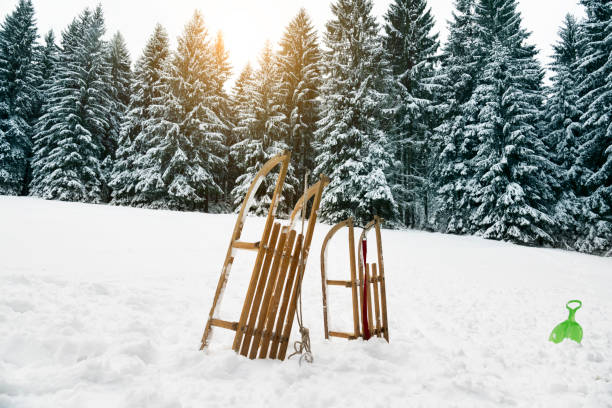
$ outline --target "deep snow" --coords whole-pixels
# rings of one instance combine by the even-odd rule
[[[315,364],[298,366],[297,361],[250,361],[231,352],[231,333],[217,328],[210,351],[198,352],[199,342],[236,216],[157,211],[44,201],[30,198],[0,197],[0,407],[150,407],[369,407],[612,407],[612,259],[554,250],[529,248],[475,238],[417,232],[383,231],[391,344],[377,339],[370,341],[323,340],[319,263],[320,241],[330,226],[318,224],[304,281],[305,320],[311,331]],[[585,331],[582,346],[568,341],[556,346],[546,340],[553,327],[566,318],[565,301],[577,298],[585,303],[576,318]],[[234,267],[223,303],[221,317],[237,321],[252,256],[242,256]],[[349,290],[331,287],[332,329],[351,329]],[[347,279],[345,234],[341,234],[330,249],[330,279]],[[245,240],[255,239],[263,219],[248,219]]]

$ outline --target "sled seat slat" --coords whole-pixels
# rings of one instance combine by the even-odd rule
[[[330,285],[341,286],[346,287],[350,287],[352,286],[352,282],[351,281],[337,280],[327,280],[327,284]]]
[[[236,249],[240,249],[258,251],[260,247],[260,241],[254,242],[235,241],[232,243],[232,247]]]
[[[344,338],[351,340],[353,340],[357,338],[354,334],[348,333],[343,332],[329,331],[329,336]]]
[[[236,331],[238,327],[238,322],[232,322],[219,319],[214,319],[213,317],[210,324],[213,326],[227,329]]]

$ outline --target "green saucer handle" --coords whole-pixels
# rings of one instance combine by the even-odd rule
[[[566,307],[569,311],[576,311],[582,307],[582,302],[579,300],[571,300],[567,302]],[[579,304],[575,307],[574,308],[570,307],[571,302],[572,303],[576,303]]]

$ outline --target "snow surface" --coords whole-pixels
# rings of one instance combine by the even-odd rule
[[[612,259],[554,250],[529,248],[475,238],[417,232],[383,231],[391,344],[377,339],[367,341],[323,340],[319,264],[320,241],[330,226],[318,225],[304,282],[304,318],[311,331],[315,364],[299,366],[297,361],[248,360],[231,352],[231,332],[217,328],[209,352],[197,351],[235,216],[146,210],[45,201],[29,198],[0,197],[0,407],[148,407],[152,408],[245,406],[252,407],[325,407],[348,406],[379,407],[612,407]],[[233,269],[220,317],[237,320],[253,255],[243,256]],[[556,345],[546,341],[552,328],[567,317],[565,302],[576,297],[585,303],[576,318],[585,331],[582,346],[569,341]],[[351,329],[349,290],[331,287],[332,329]],[[347,279],[345,234],[339,233],[330,250],[330,279]],[[245,238],[255,240],[263,219],[248,219]]]

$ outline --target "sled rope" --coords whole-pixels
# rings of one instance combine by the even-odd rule
[[[365,273],[364,272],[363,291],[363,299],[362,314],[363,336],[363,340],[369,340],[370,336],[369,326],[368,319],[368,283],[369,285],[368,278],[367,251],[367,240],[365,236],[361,243],[362,247],[363,262]]]
[[[301,364],[303,360],[311,364],[314,360],[312,353],[309,334],[309,329],[303,325],[302,300],[301,292],[302,282],[305,266],[304,247],[302,247],[300,257],[298,280],[298,300],[299,304],[296,312],[296,316],[298,323],[301,337],[301,341],[294,341],[294,352],[287,358],[289,359],[295,355],[300,355],[299,364]],[[304,202],[302,207],[301,224],[301,233],[303,236],[307,203]],[[308,172],[306,172],[304,176],[304,197],[306,197]]]

